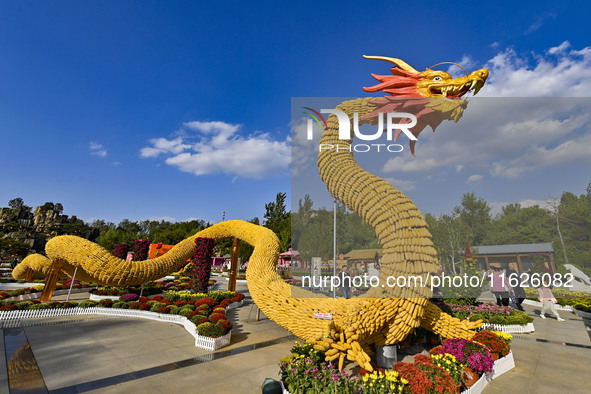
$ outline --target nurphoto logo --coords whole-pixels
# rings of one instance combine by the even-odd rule
[[[339,140],[352,140],[351,131],[352,128],[356,138],[363,141],[375,141],[381,138],[385,132],[387,141],[395,141],[400,133],[404,133],[411,141],[416,141],[417,137],[409,130],[417,124],[417,117],[411,113],[401,112],[378,113],[378,126],[375,133],[363,134],[359,128],[359,116],[356,111],[353,115],[353,127],[351,127],[351,122],[349,117],[345,112],[335,109],[320,109],[320,112],[308,107],[303,107],[311,112],[304,112],[312,118],[307,120],[307,139],[312,140],[314,135],[313,128],[315,121],[323,132],[329,129],[326,121],[322,114],[332,114],[337,117],[339,124]],[[338,145],[321,143],[319,146],[319,151],[327,150],[364,152],[368,152],[374,149],[379,153],[382,147],[389,152],[402,152],[403,146],[399,144],[390,144],[378,143],[370,144]],[[384,129],[384,122],[386,126]]]

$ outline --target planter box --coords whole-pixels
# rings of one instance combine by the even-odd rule
[[[482,392],[488,383],[489,381],[487,378],[487,374],[483,374],[483,376],[471,387],[461,392],[461,394],[478,394],[482,393]]]
[[[471,387],[461,392],[461,394],[478,394],[482,393],[482,392],[489,382],[508,371],[514,368],[515,366],[513,355],[511,350],[508,355],[497,360],[494,363],[492,372],[487,374],[483,374],[477,382]],[[290,394],[284,385],[283,381],[281,381],[281,386],[284,394]]]
[[[100,295],[96,295],[91,293],[89,299],[95,301],[100,301],[105,299],[109,299],[114,301],[118,301],[120,298],[120,296],[116,296]]]
[[[493,369],[492,373],[488,374],[488,380],[492,380],[498,377],[507,372],[515,367],[514,357],[511,351],[504,357],[500,358],[494,362]]]
[[[491,328],[496,331],[500,331],[511,334],[515,334],[530,333],[535,331],[534,323],[530,323],[523,325],[500,325],[496,324],[484,323],[479,329]]]
[[[568,305],[563,306],[558,304],[553,305],[555,306],[556,310],[561,311],[565,311],[574,312],[574,308],[572,306]],[[534,306],[541,308],[544,306],[541,302],[525,299],[523,302],[523,304]]]
[[[577,309],[573,309],[574,313],[579,316],[587,319],[591,319],[591,313],[589,312],[582,311]]]
[[[234,302],[230,304],[226,307],[227,310],[234,309],[243,306],[244,303],[244,299],[238,302]]]
[[[74,307],[76,308],[52,309],[30,310],[4,311],[0,311],[0,320],[7,327],[6,323],[15,322],[20,319],[35,318],[42,318],[75,315],[104,315],[117,317],[140,318],[178,324],[183,326],[195,339],[195,346],[207,350],[214,351],[224,346],[229,345],[231,338],[231,331],[222,337],[216,338],[203,337],[196,333],[196,326],[189,320],[182,316],[166,314],[161,314],[154,312],[127,309],[92,307],[86,308]]]
[[[198,335],[196,335],[195,345],[196,347],[212,351],[214,351],[230,344],[231,336],[231,331],[225,335],[221,337],[215,338],[206,337]]]
[[[40,298],[42,292],[33,292],[35,293],[24,294],[19,296],[6,298],[5,301],[23,301],[36,300]],[[53,291],[53,296],[63,295],[67,295],[69,290],[67,289],[62,289]],[[87,292],[88,294],[90,288],[73,288],[71,294],[78,293]]]

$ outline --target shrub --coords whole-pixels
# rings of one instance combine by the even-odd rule
[[[108,308],[112,307],[113,303],[113,300],[109,299],[104,299],[99,301],[99,306],[101,307]]]
[[[494,315],[489,318],[489,322],[492,324],[506,325],[507,324],[507,320],[504,316],[498,315]]]
[[[205,315],[210,315],[212,311],[211,307],[208,305],[201,305],[195,309],[198,313]]]
[[[206,317],[202,315],[196,315],[192,317],[191,320],[196,326],[199,326],[201,324],[209,322],[209,319]]]
[[[118,301],[113,303],[112,308],[124,309],[128,309],[128,308],[130,305],[130,303],[123,301]]]
[[[209,297],[205,297],[195,302],[196,307],[197,306],[202,305],[209,305],[211,308],[219,303],[213,299]]]
[[[123,301],[135,301],[139,299],[139,295],[134,293],[128,293],[121,295],[120,298]]]
[[[95,307],[97,304],[98,303],[92,300],[83,300],[79,305],[80,309],[81,308]]]
[[[169,309],[169,314],[178,314],[178,313],[180,309],[178,306],[172,305],[168,307]]]
[[[460,338],[443,340],[442,348],[442,352],[451,354],[456,357],[457,361],[469,367],[480,374],[484,372],[489,372],[492,370],[493,360],[486,346],[476,342]]]
[[[190,320],[195,316],[198,315],[197,311],[193,311],[187,315],[186,317],[189,321]]]
[[[28,301],[23,301],[25,302],[20,302],[16,303],[16,305],[19,310],[24,310],[29,309],[29,308],[32,304],[32,302]]]
[[[227,320],[220,320],[219,323],[223,325],[226,330],[230,330],[233,326],[232,322],[231,322]]]
[[[233,296],[231,300],[234,302],[237,302],[242,301],[245,297],[245,295],[241,293],[236,293],[234,297]]]
[[[469,321],[474,322],[472,321],[484,320],[484,318],[482,314],[479,314],[477,313],[470,316],[469,317]]]
[[[432,364],[424,362],[419,362],[414,364],[398,362],[393,366],[393,370],[398,372],[398,377],[407,381],[407,386],[410,392],[417,394],[440,393],[453,393],[457,392],[457,388],[449,374],[441,368]]]
[[[226,334],[226,330],[222,324],[218,323],[214,324],[205,322],[197,326],[197,333],[200,335],[215,338],[222,336]]]
[[[224,307],[218,307],[220,306],[213,308],[213,313],[220,313],[225,314],[226,310],[226,308]]]
[[[159,302],[155,302],[151,304],[150,309],[151,312],[156,312],[161,308],[165,307],[166,305],[163,303]],[[147,304],[150,305],[150,302]]]
[[[163,306],[165,307],[162,307],[156,310],[155,312],[164,314],[168,314],[170,312],[170,308],[167,306]]]
[[[223,314],[213,313],[209,318],[209,319],[212,323],[216,323],[221,320],[225,320],[225,316]]]
[[[133,302],[129,305],[129,309],[140,309],[140,307],[141,303],[139,302]]]
[[[188,317],[186,316],[193,312],[190,308],[187,308],[183,307],[183,308],[179,310],[178,314],[181,316]]]
[[[490,353],[498,353],[502,358],[509,353],[509,348],[504,340],[496,334],[492,332],[488,331],[480,331],[475,334],[472,339],[474,341],[480,343],[484,345],[488,348]]]
[[[50,308],[49,304],[41,303],[36,303],[38,304],[33,304],[29,306],[29,310],[39,310],[46,309]]]

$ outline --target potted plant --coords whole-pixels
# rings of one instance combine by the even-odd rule
[[[486,346],[479,343],[461,338],[446,339],[442,345],[442,352],[452,354],[459,362],[463,364],[468,378],[466,385],[468,387],[471,380],[469,377],[474,375],[481,376],[485,373],[491,372],[493,367],[494,362]]]
[[[482,344],[486,346],[491,354],[492,358],[496,361],[500,357],[506,356],[509,352],[509,348],[504,340],[496,334],[490,331],[480,331],[475,334],[472,339],[474,341]]]

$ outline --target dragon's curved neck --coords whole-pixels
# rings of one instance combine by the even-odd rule
[[[339,140],[339,125],[337,117],[332,114],[328,119],[328,129],[322,136],[320,144],[339,145],[341,149],[329,149],[320,151],[318,155],[318,164],[321,177],[331,195],[343,203],[347,208],[356,212],[374,229],[384,250],[380,280],[383,285],[388,276],[421,275],[426,281],[428,276],[439,271],[436,255],[426,223],[422,214],[409,198],[386,181],[366,171],[357,164],[350,149],[352,140]],[[415,287],[403,289],[378,286],[372,289],[366,296],[372,297],[381,296],[386,293],[390,296],[405,298],[429,297],[430,293],[426,287]],[[376,106],[370,103],[371,99],[357,99],[342,103],[337,108],[352,118],[354,113],[358,113],[360,118],[376,110]]]

